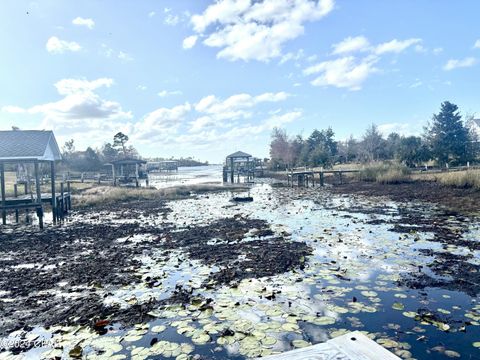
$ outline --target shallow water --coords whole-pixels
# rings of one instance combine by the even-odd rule
[[[143,265],[137,272],[139,277],[160,277],[163,281],[150,290],[142,283],[111,290],[105,304],[118,304],[124,307],[170,296],[178,284],[193,289],[193,293],[214,300],[209,308],[201,312],[202,300],[186,309],[177,306],[152,312],[158,320],[126,329],[116,326],[105,335],[100,336],[85,329],[62,329],[67,333],[54,335],[53,339],[62,344],[64,350],[53,350],[43,356],[67,355],[75,345],[80,344],[85,358],[170,358],[187,359],[187,354],[201,354],[208,358],[253,358],[325,341],[347,331],[360,330],[403,358],[409,359],[480,358],[480,352],[474,345],[480,345],[480,306],[478,297],[439,288],[411,289],[399,285],[398,281],[421,270],[428,273],[427,266],[434,258],[419,251],[423,248],[465,254],[473,253],[468,248],[445,246],[435,241],[432,233],[418,231],[406,233],[391,232],[389,221],[401,219],[399,208],[412,207],[412,212],[418,204],[399,204],[380,199],[334,196],[324,190],[276,188],[266,185],[256,185],[249,190],[254,202],[238,204],[231,202],[232,194],[227,192],[200,196],[187,200],[173,201],[167,204],[172,210],[165,219],[147,219],[150,224],[176,223],[184,226],[208,224],[216,220],[241,214],[256,219],[268,220],[275,235],[288,233],[292,241],[302,241],[311,246],[314,253],[305,259],[306,268],[266,278],[242,280],[237,287],[224,286],[211,289],[201,287],[209,274],[218,270],[187,258],[181,252],[175,251],[167,255],[154,249],[140,258]],[[479,222],[469,222],[469,230],[462,237],[478,242]],[[30,350],[24,357],[35,359],[48,348]],[[467,226],[451,218],[446,226],[454,228]],[[442,209],[423,205],[423,210],[432,213]],[[139,236],[134,241],[153,241],[149,236]],[[428,311],[436,317],[418,317],[419,313]],[[478,253],[468,261],[479,264]],[[153,338],[161,341],[150,347]],[[6,353],[0,353],[2,359]]]
[[[207,166],[185,167],[179,167],[178,172],[152,173],[149,178],[149,185],[158,189],[186,185],[196,185],[208,183],[214,183],[218,184],[222,183],[222,165],[209,165]]]

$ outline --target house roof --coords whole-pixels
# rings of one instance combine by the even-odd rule
[[[473,119],[473,121],[479,128],[480,126],[480,119]]]
[[[15,161],[28,160],[51,161],[61,160],[62,159],[60,151],[54,135],[52,131],[24,130],[14,130],[10,131],[0,131],[0,161]]]
[[[237,152],[231,154],[227,156],[227,159],[232,158],[246,158],[251,157],[253,156],[249,154],[241,151],[237,151]]]

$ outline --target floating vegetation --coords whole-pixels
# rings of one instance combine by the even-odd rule
[[[473,295],[474,287],[463,293],[451,285],[453,280],[437,276],[434,261],[468,261],[470,265],[480,265],[479,257],[471,255],[469,244],[464,238],[466,223],[440,214],[442,221],[434,225],[444,230],[425,226],[441,211],[430,206],[372,201],[362,198],[341,197],[308,189],[281,189],[259,185],[250,190],[256,201],[240,205],[230,202],[231,194],[225,193],[204,195],[151,207],[152,212],[135,211],[133,223],[123,222],[128,209],[102,209],[113,214],[108,226],[98,226],[99,219],[81,219],[83,229],[101,229],[100,233],[113,241],[116,257],[129,256],[119,261],[125,268],[114,265],[105,282],[88,272],[89,282],[66,278],[67,285],[45,284],[40,293],[58,305],[63,297],[78,295],[86,306],[57,316],[57,323],[47,323],[45,328],[14,327],[16,319],[6,314],[2,335],[25,340],[38,336],[53,342],[40,349],[25,349],[35,358],[142,359],[157,357],[188,359],[195,354],[222,359],[230,357],[256,358],[308,346],[358,330],[403,359],[429,359],[433,353],[452,358],[460,356],[475,358],[480,350],[480,305]],[[41,264],[30,269],[11,263],[13,245],[7,253],[0,253],[1,265],[18,280],[21,271],[44,278],[53,276],[49,266],[60,264],[60,259],[47,263],[24,254],[23,264]],[[11,300],[16,296],[11,280],[1,277],[0,305],[12,310]],[[0,353],[0,359],[21,358],[23,353],[10,349]],[[411,216],[417,221],[419,212],[426,218],[413,229]],[[100,251],[90,238],[85,240],[91,251]],[[443,235],[457,239],[457,244],[446,244]],[[445,258],[445,252],[457,254],[454,260]],[[88,305],[95,305],[83,315],[80,311]],[[81,246],[83,239],[72,235]],[[432,284],[425,276],[439,280]],[[69,321],[60,325],[60,316]],[[23,317],[23,322],[37,324]]]

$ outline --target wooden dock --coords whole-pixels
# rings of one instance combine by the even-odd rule
[[[401,359],[377,343],[358,331],[354,331],[323,343],[300,349],[289,351],[281,354],[268,356],[260,359],[265,360],[401,360]]]
[[[289,186],[294,187],[295,179],[299,187],[304,186],[308,187],[311,184],[314,188],[315,184],[315,178],[318,173],[318,183],[321,187],[325,185],[325,175],[329,174],[333,174],[337,178],[339,183],[343,185],[344,174],[355,173],[361,172],[358,170],[316,170],[304,168],[305,169],[295,169],[287,170],[287,181]]]

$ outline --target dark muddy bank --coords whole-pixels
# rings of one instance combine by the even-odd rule
[[[0,289],[5,292],[3,297],[12,301],[0,301],[0,336],[21,328],[28,329],[37,325],[89,325],[93,327],[100,319],[127,325],[144,322],[150,318],[147,312],[170,303],[189,304],[193,289],[177,288],[168,299],[138,304],[123,309],[118,306],[105,306],[103,300],[114,289],[143,281],[146,288],[157,287],[162,279],[139,277],[138,270],[143,264],[136,258],[156,250],[163,250],[161,257],[168,260],[173,251],[180,250],[191,260],[198,260],[207,265],[216,267],[217,271],[211,273],[204,285],[210,287],[235,283],[245,278],[255,278],[283,273],[291,269],[303,267],[305,257],[312,250],[303,243],[291,241],[288,234],[274,234],[266,221],[239,217],[220,219],[209,225],[199,226],[174,224],[157,220],[164,218],[170,210],[163,202],[144,201],[118,204],[114,206],[99,206],[95,212],[77,212],[70,223],[60,227],[49,228],[42,232],[26,228],[13,228],[0,234]],[[134,241],[139,235],[149,237],[150,241]],[[151,225],[150,218],[157,219],[156,225]]]
[[[455,212],[476,213],[480,212],[480,191],[473,189],[445,186],[433,181],[415,181],[397,184],[382,184],[374,182],[353,181],[341,185],[337,184],[329,190],[336,194],[355,194],[369,196],[384,196],[394,201],[401,202],[407,202],[422,201],[441,205],[446,207]]]

